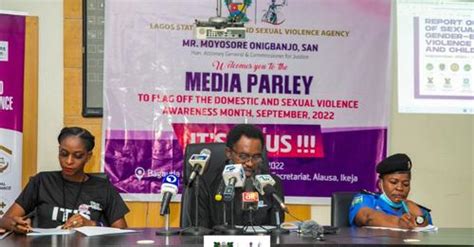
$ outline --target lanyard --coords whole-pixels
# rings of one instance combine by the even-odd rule
[[[77,204],[82,191],[83,185],[85,181],[86,176],[84,176],[81,181],[80,184],[79,190],[76,196],[73,206],[73,211],[77,206]],[[62,181],[63,203],[63,208],[66,209],[66,201],[65,184],[65,180],[62,176]],[[64,217],[67,215],[64,211],[63,216],[63,221],[64,223],[67,219]]]

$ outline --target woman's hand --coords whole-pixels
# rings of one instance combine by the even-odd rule
[[[8,217],[10,218],[10,229],[17,233],[25,234],[32,231],[31,222],[31,220],[29,219],[23,219],[23,217],[17,216]]]
[[[407,229],[414,229],[416,226],[414,217],[412,215],[405,213],[399,218],[398,225],[400,228]]]
[[[96,222],[87,218],[80,214],[75,214],[66,221],[62,228],[64,229],[68,229],[80,227],[85,226],[96,226]]]

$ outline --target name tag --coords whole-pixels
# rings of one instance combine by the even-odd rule
[[[225,235],[226,236],[220,235],[204,235],[204,246],[248,246],[271,247],[271,242],[270,236],[266,235],[254,235],[250,236],[240,235],[231,235],[233,236]]]
[[[268,205],[264,204],[264,201],[262,200],[261,199],[258,203],[258,208],[268,207],[266,206]]]

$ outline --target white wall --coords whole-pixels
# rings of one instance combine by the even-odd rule
[[[474,149],[473,145],[474,133],[474,116],[450,115],[399,114],[397,110],[396,88],[396,63],[393,59],[393,92],[391,122],[389,133],[389,153],[405,152],[412,158],[414,165],[411,198],[416,201],[432,209],[435,224],[441,227],[474,227],[474,184],[473,180],[474,168]],[[33,15],[39,16],[40,28],[39,95],[39,112],[38,167],[41,171],[58,169],[56,136],[63,125],[63,5],[61,0],[0,0],[0,9],[26,11]],[[313,218],[322,224],[330,224],[330,206],[315,206],[311,209]],[[395,45],[395,35],[392,40]]]
[[[56,138],[63,125],[63,2],[60,0],[0,0],[0,9],[7,10],[26,12],[31,16],[39,16],[39,79],[38,106],[39,110],[38,115],[38,171],[52,170],[56,170],[60,168],[57,160],[57,151],[58,146]]]

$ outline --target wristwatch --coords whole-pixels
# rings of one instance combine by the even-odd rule
[[[424,216],[416,216],[415,221],[417,225],[421,225],[424,224],[425,220]]]

